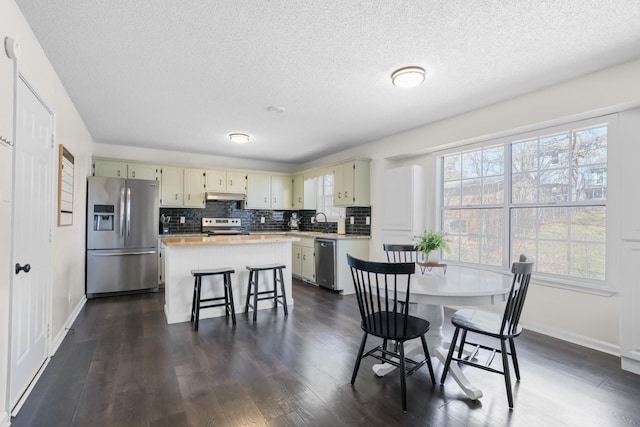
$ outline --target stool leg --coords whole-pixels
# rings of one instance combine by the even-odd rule
[[[249,270],[248,283],[247,293],[246,297],[245,308],[245,313],[248,313],[249,309],[249,305],[251,294],[251,288],[253,277],[253,270]]]
[[[259,271],[255,271],[255,278],[253,298],[253,317],[254,323],[257,319],[257,307],[258,303],[259,281]]]
[[[197,284],[198,280],[198,276],[194,276],[194,280],[193,295],[192,300],[191,313],[190,322],[193,322],[195,317],[196,298]]]
[[[224,299],[225,305],[225,317],[229,317],[229,309],[228,305],[229,303],[228,294],[228,287],[227,276],[226,272],[223,276]]]
[[[277,275],[277,271],[275,268],[273,271],[273,297],[274,311],[278,312],[277,311],[278,299],[278,293],[277,288],[278,290]]]
[[[285,315],[288,315],[288,310],[286,297],[285,286],[283,278],[283,274],[282,269],[282,268],[278,269],[280,280],[281,289],[282,297],[282,301]]]
[[[236,323],[234,303],[232,287],[231,278],[230,273],[226,273],[224,279],[225,277],[225,286],[226,290],[228,287],[228,295],[229,301],[227,301],[227,307],[226,305],[227,313],[230,309],[231,313],[232,321],[233,325],[236,325]]]
[[[195,317],[194,330],[198,332],[199,324],[200,307],[201,293],[201,276],[198,276],[197,281],[197,291],[196,308]]]

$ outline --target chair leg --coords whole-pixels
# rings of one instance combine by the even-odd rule
[[[462,358],[464,346],[466,342],[467,331],[466,329],[462,331],[462,334],[459,345],[458,346],[458,356],[457,354],[458,359],[461,359]]]
[[[440,382],[442,384],[444,383],[447,374],[451,363],[457,340],[460,329],[456,327],[449,349],[447,357]]]
[[[501,339],[501,345],[502,357],[503,369],[507,394],[508,402],[510,408],[513,408],[513,399],[511,385],[510,370],[509,372],[508,357],[506,343],[506,339]]]
[[[404,342],[399,342],[398,344],[400,364],[400,369],[399,367],[401,378],[400,377],[401,383],[402,405],[403,412],[407,413],[406,390],[406,376],[405,361],[404,346]]]
[[[519,382],[520,379],[520,375],[519,368],[516,351],[514,339],[509,337],[509,341],[510,345],[513,364],[516,377]]]
[[[431,357],[428,348],[425,336],[423,335],[422,334],[421,339],[422,345],[430,375],[433,384],[435,385],[435,377],[431,360]]]
[[[285,289],[285,284],[284,282],[282,269],[280,268],[278,271],[280,279],[280,283],[281,289],[284,312],[285,316],[288,315],[288,310],[286,294]]]
[[[363,332],[363,335],[360,346],[357,356],[352,376],[351,382],[352,386],[355,382],[356,377],[360,366],[360,364],[366,343],[368,335],[366,332]]]

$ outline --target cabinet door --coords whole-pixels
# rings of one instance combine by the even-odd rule
[[[312,178],[304,181],[303,209],[317,210],[317,207],[318,178]]]
[[[159,172],[160,168],[158,165],[142,163],[128,163],[127,168],[127,177],[130,179],[157,180],[159,180]]]
[[[304,179],[303,175],[295,175],[292,180],[292,187],[293,193],[292,208],[295,209],[304,209]]]
[[[271,206],[271,196],[270,192],[271,186],[271,179],[270,175],[255,173],[247,173],[247,198],[246,207],[254,209],[269,209]]]
[[[302,277],[307,280],[315,283],[315,253],[314,248],[308,247],[302,247]]]
[[[94,176],[107,177],[112,177],[123,178],[127,177],[127,164],[124,162],[96,159],[94,162]]]
[[[291,209],[292,193],[292,184],[290,176],[274,175],[271,178],[271,209]]]
[[[345,180],[349,177],[345,177],[345,168],[343,164],[339,164],[334,166],[333,170],[334,180],[334,206],[344,206],[348,205],[347,200],[345,193]]]
[[[246,194],[247,190],[247,182],[246,173],[242,171],[227,171],[226,176],[226,187],[227,191],[231,193],[235,193]]]
[[[292,273],[298,277],[302,277],[302,248],[300,245],[292,244]]]
[[[205,204],[205,171],[200,169],[184,169],[184,206],[204,208]]]
[[[161,199],[160,204],[164,207],[183,207],[183,193],[184,189],[183,182],[184,182],[183,175],[183,168],[173,167],[163,167],[161,170]]]
[[[206,180],[205,184],[206,188],[206,191],[218,192],[222,192],[226,191],[226,185],[227,177],[225,171],[217,170],[206,170]]]

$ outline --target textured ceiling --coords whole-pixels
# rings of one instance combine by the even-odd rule
[[[97,142],[294,163],[300,163],[579,76],[640,57],[640,2],[636,0],[521,0],[375,0],[371,1],[325,0],[294,1],[284,0],[109,0],[16,0],[93,136]],[[428,71],[426,82],[415,90],[393,88],[388,77],[395,69],[410,65],[420,65]],[[226,136],[231,132],[250,133],[252,142],[242,145],[232,144]],[[269,112],[268,106],[284,107],[284,113]]]

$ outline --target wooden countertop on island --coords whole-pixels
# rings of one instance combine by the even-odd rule
[[[164,245],[168,247],[191,246],[224,245],[253,244],[259,244],[297,241],[301,240],[297,237],[286,235],[227,235],[223,236],[205,236],[183,237],[162,237],[161,239]]]

